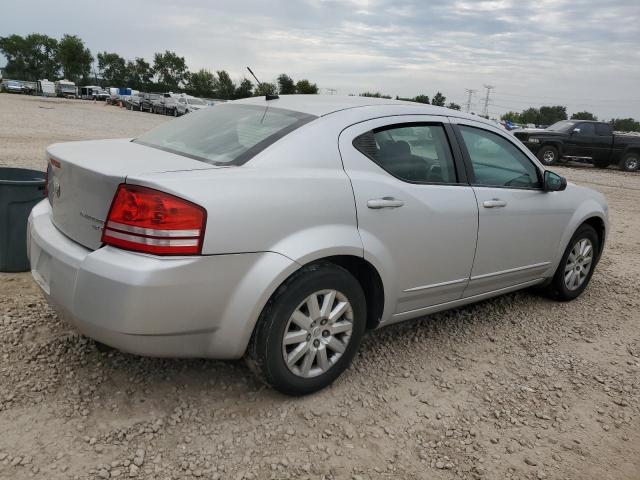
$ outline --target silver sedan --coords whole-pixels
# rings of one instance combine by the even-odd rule
[[[443,108],[379,99],[311,95],[248,99],[219,105],[167,123],[137,138],[56,144],[48,148],[48,198],[35,207],[30,217],[29,248],[33,276],[60,316],[100,343],[140,355],[229,359],[244,357],[262,379],[282,392],[295,395],[313,392],[331,383],[350,365],[365,331],[539,284],[559,300],[573,300],[585,290],[604,247],[609,215],[603,196],[546,170],[517,139],[483,119]]]

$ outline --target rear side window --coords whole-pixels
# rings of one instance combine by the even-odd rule
[[[380,128],[369,131],[355,138],[353,142],[354,147],[392,175],[404,181],[415,183],[442,183],[449,184],[457,182],[455,167],[448,140],[444,128],[440,125],[400,124]]]
[[[599,123],[597,124],[596,125],[596,134],[602,136],[607,136],[612,134],[612,129],[611,125]]]
[[[161,125],[137,138],[133,142],[157,148],[215,165],[241,165],[282,137],[318,117],[299,112],[266,106],[261,106],[234,104],[226,104],[200,110],[179,119]]]
[[[485,130],[461,125],[459,128],[469,155],[474,175],[474,185],[484,186],[505,187],[529,189],[537,189],[541,187],[537,167],[513,144],[501,136]]]

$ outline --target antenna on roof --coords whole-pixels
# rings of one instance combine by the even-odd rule
[[[279,99],[279,95],[275,94],[268,94],[268,92],[265,96],[266,101]],[[261,88],[262,84],[258,79],[250,67],[246,68],[256,81],[259,87]]]

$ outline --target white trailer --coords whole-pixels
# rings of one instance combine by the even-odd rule
[[[55,83],[50,81],[47,79],[41,79],[43,80],[38,80],[37,85],[37,93],[42,96],[56,96],[56,88]]]
[[[77,98],[77,88],[74,82],[66,80],[60,80],[55,82],[55,89],[57,96],[67,98]]]

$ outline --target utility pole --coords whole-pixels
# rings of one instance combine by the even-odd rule
[[[466,106],[466,112],[469,113],[471,106],[472,99],[472,95],[478,91],[474,89],[465,89],[468,95],[468,98]]]
[[[484,87],[486,90],[486,95],[484,105],[483,116],[487,118],[489,117],[488,107],[489,105],[490,94],[491,90],[495,88],[494,86],[485,84]]]

